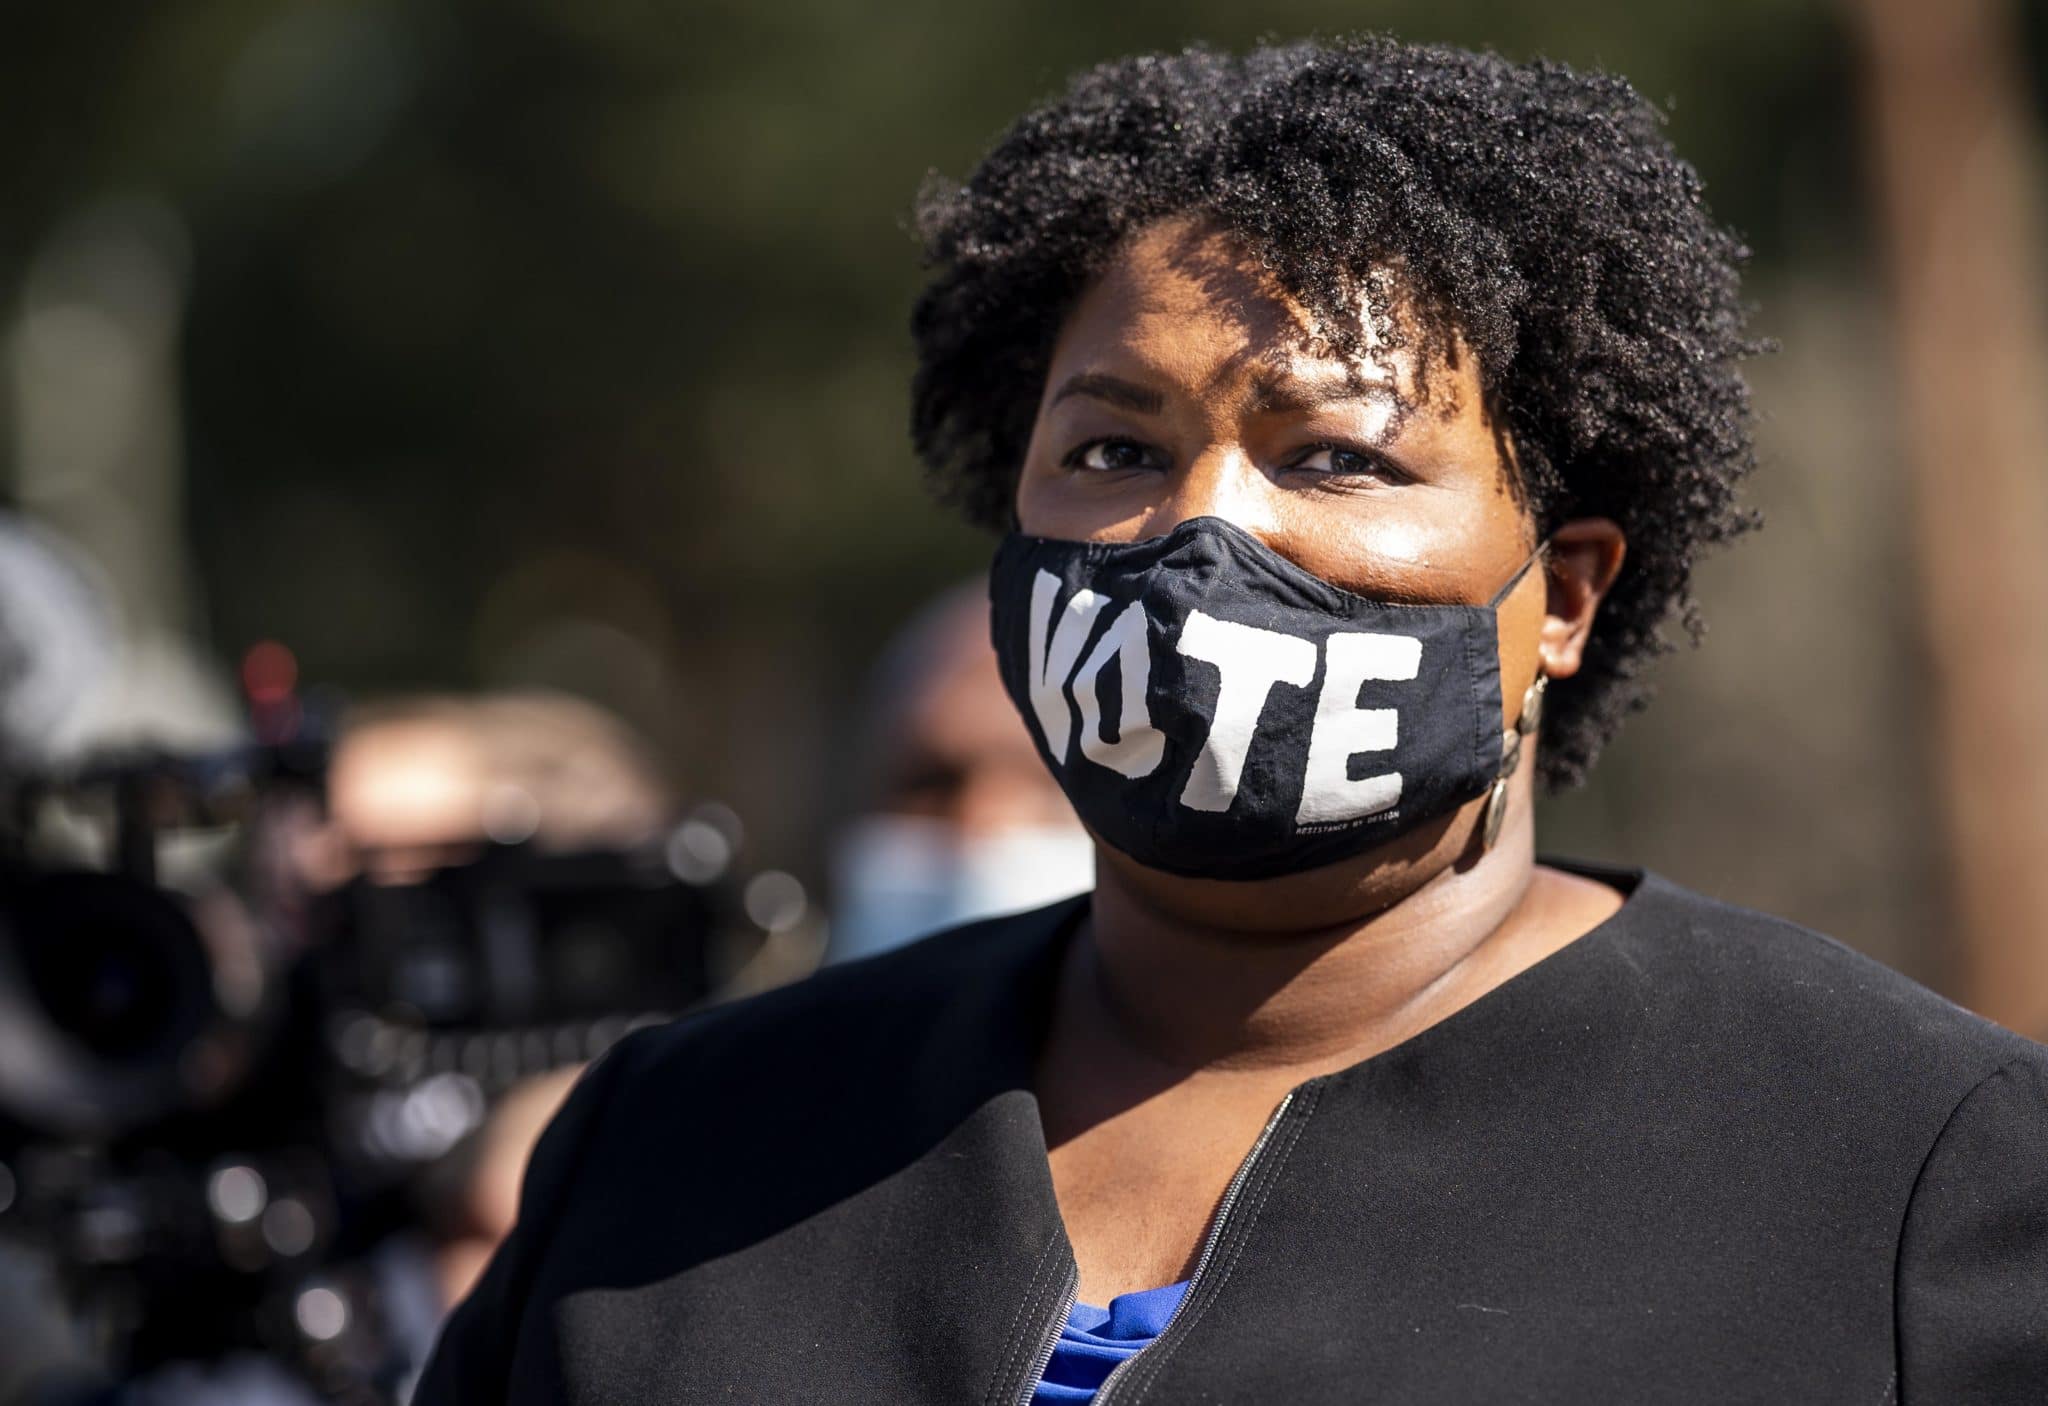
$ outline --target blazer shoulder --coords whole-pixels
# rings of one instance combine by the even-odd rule
[[[1806,1046],[1823,1065],[1832,1056],[1910,1074],[1940,1075],[1960,1093],[2011,1060],[2027,1063],[2048,1056],[2048,1050],[1969,1011],[1918,982],[1829,936],[1779,917],[1707,897],[1652,874],[1642,876],[1643,915],[1628,930],[1625,945],[1714,1018],[1737,1016],[1732,1027],[1748,1037]]]
[[[873,1069],[927,1050],[935,1043],[995,1040],[1019,1018],[1017,1008],[1046,974],[1064,936],[1087,907],[1086,894],[1040,908],[966,924],[871,957],[825,968],[795,983],[711,1007],[634,1034],[632,1083],[688,1069],[696,1079],[715,1067],[723,1080],[746,1070],[802,1069],[809,1083],[851,1064]]]

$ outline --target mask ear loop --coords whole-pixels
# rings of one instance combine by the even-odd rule
[[[1501,765],[1489,792],[1481,824],[1482,852],[1490,851],[1502,828],[1507,807],[1508,780],[1519,766],[1525,741],[1539,733],[1548,678],[1540,670],[1526,691],[1513,730],[1507,734]],[[1497,608],[1520,582],[1548,545],[1547,539],[1541,541],[1489,603],[1489,608]]]
[[[1537,562],[1549,545],[1547,537],[1538,542],[1534,548],[1505,583],[1486,604],[1488,609],[1497,609],[1512,591],[1517,587],[1533,565]]]

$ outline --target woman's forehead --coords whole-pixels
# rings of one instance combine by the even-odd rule
[[[1358,280],[1354,307],[1344,328],[1334,326],[1293,295],[1240,239],[1210,223],[1178,216],[1143,227],[1118,247],[1070,311],[1054,349],[1052,381],[1117,364],[1198,395],[1232,391],[1267,409],[1286,408],[1284,401],[1321,399],[1336,385],[1354,395],[1374,387],[1410,404],[1474,371],[1472,357],[1454,356],[1424,377],[1417,352],[1432,339],[1402,334],[1413,329],[1397,274],[1377,268]],[[1401,330],[1387,338],[1386,321]]]

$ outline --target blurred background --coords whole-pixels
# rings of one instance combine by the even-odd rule
[[[15,550],[0,555],[5,764],[113,796],[114,829],[135,832],[138,764],[209,830],[223,789],[281,822],[283,887],[324,897],[537,839],[549,794],[616,797],[558,850],[653,848],[705,937],[692,980],[657,1010],[800,973],[825,949],[848,817],[870,805],[876,665],[905,622],[984,565],[991,545],[928,501],[907,444],[908,308],[920,278],[908,207],[927,171],[963,175],[999,128],[1077,67],[1135,50],[1373,28],[1618,70],[1661,107],[1717,212],[1750,242],[1756,325],[1782,348],[1753,366],[1763,463],[1749,490],[1766,528],[1699,571],[1709,640],[1664,662],[1661,700],[1622,734],[1585,791],[1548,802],[1542,843],[1553,852],[1624,861],[1821,929],[2031,1034],[2048,1023],[2048,349],[2039,189],[2048,106],[2048,6],[2016,0],[1723,0],[1652,7],[1615,1],[1187,0],[1165,12],[1082,3],[641,5],[613,0],[185,0],[43,8],[0,46],[0,502]],[[452,770],[477,834],[406,836],[302,814],[296,744],[376,727],[384,759],[422,748]],[[503,1091],[597,1051],[636,1010],[600,997],[556,1010],[536,1058],[477,1056],[482,1100],[461,1090],[406,1155],[422,1166],[475,1141]],[[261,1221],[280,1176],[195,1153],[213,1217]],[[403,1392],[403,1376],[341,1372],[330,1357],[321,1390],[372,1401]],[[532,1003],[451,1016],[450,1030],[538,1032]],[[426,1043],[404,1077],[354,1066],[354,1091],[414,1093],[435,1070]],[[288,1307],[303,1338],[338,1321],[298,1277]],[[133,758],[138,743],[215,759],[206,775]],[[534,779],[534,756],[592,758],[591,770]],[[440,1246],[489,1233],[476,1197]],[[130,749],[128,773],[79,774],[112,745]],[[134,1304],[109,1310],[98,1347],[121,1336]]]

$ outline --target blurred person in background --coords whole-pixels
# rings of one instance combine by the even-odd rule
[[[834,847],[830,960],[866,957],[960,923],[1030,908],[1089,889],[1094,879],[1094,846],[1038,757],[1034,743],[1005,695],[988,633],[988,583],[982,578],[961,584],[930,603],[886,646],[869,685],[858,759],[862,787],[858,812],[841,830]]]
[[[592,703],[561,694],[534,692],[473,696],[422,696],[367,703],[349,711],[335,745],[327,776],[327,822],[302,846],[302,866],[310,882],[330,888],[360,873],[386,884],[414,880],[438,867],[474,857],[487,843],[529,842],[549,851],[629,848],[659,838],[674,805],[652,755],[621,721]]]
[[[1649,106],[1619,77],[1371,38],[1148,56],[1095,68],[1003,135],[964,185],[929,184],[919,206],[930,278],[916,308],[915,440],[949,499],[998,532],[992,625],[1005,687],[1098,849],[1091,894],[967,928],[628,1040],[592,1069],[539,1145],[514,1231],[438,1343],[420,1401],[1130,1402],[2036,1402],[2048,1395],[2048,1053],[1818,935],[1637,871],[1536,858],[1535,787],[1575,785],[1634,707],[1670,617],[1695,627],[1693,566],[1751,523],[1735,491],[1752,464],[1738,242],[1715,222]]]
[[[622,722],[594,704],[560,693],[402,696],[357,706],[345,718],[328,766],[326,822],[299,841],[302,870],[311,887],[330,890],[359,875],[381,885],[418,883],[443,867],[472,860],[488,843],[530,842],[546,852],[628,849],[659,841],[670,819],[674,802],[649,752]],[[465,1294],[514,1219],[517,1187],[533,1144],[583,1066],[574,1064],[520,1081],[498,1098],[483,1125],[425,1178],[424,1227],[431,1235],[436,1295],[447,1306]]]
[[[660,850],[673,818],[674,800],[646,749],[619,720],[595,705],[562,694],[532,693],[398,697],[358,706],[345,715],[327,760],[324,808],[305,796],[285,799],[262,828],[258,844],[275,874],[262,885],[344,972],[446,934],[444,923],[475,917],[444,908],[380,905],[367,920],[358,908],[322,906],[365,885],[390,892],[425,889],[499,846],[529,847],[536,856]],[[479,1101],[466,1134],[451,1133],[439,1154],[384,1149],[404,1171],[399,1212],[378,1208],[376,1240],[355,1246],[346,1268],[310,1283],[358,1285],[340,1313],[374,1322],[375,1354],[351,1389],[405,1390],[424,1359],[443,1312],[466,1293],[515,1218],[517,1190],[534,1142],[584,1067],[581,1060],[556,1057],[552,1066],[492,1083],[473,1079]],[[301,1363],[250,1350],[246,1342],[219,1356],[193,1341],[189,1357],[160,1362],[119,1385],[114,1398],[142,1406],[325,1400],[338,1381],[302,1378]],[[361,1156],[362,1102],[350,1099],[329,1109],[354,1155]],[[374,1094],[396,1110],[432,1079]],[[310,1082],[291,1091],[298,1101],[318,1101],[331,1092]],[[493,1032],[441,1035],[458,1043],[506,1038]],[[514,905],[523,897],[507,887],[498,898]],[[289,1076],[313,1081],[313,1070],[296,1068]]]
[[[425,1227],[434,1239],[432,1255],[437,1300],[445,1311],[468,1293],[490,1258],[516,1221],[518,1193],[533,1147],[584,1068],[577,1063],[521,1080],[500,1096],[480,1128],[447,1156],[443,1165],[430,1171],[423,1200]]]

